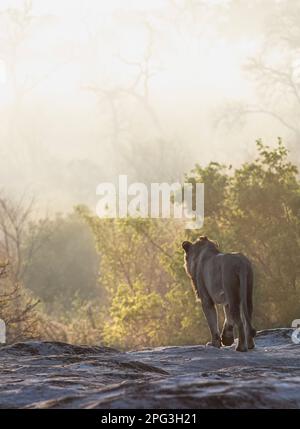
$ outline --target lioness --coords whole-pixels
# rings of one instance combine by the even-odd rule
[[[216,243],[210,240],[206,236],[202,236],[193,243],[185,241],[181,244],[185,252],[185,269],[191,280],[197,296],[201,301],[203,310],[207,320],[211,332],[212,342],[207,344],[220,348],[222,343],[227,346],[232,345],[234,341],[234,335],[233,330],[235,324],[238,330],[238,342],[236,350],[244,352],[255,347],[254,338],[256,332],[251,323],[253,305],[252,305],[253,271],[250,261],[242,254],[238,253],[221,253]],[[221,336],[219,332],[216,304],[222,304],[224,308],[225,320]]]

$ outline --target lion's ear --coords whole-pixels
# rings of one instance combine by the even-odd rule
[[[182,247],[185,251],[187,253],[189,249],[192,244],[192,243],[188,241],[184,241],[182,244]]]

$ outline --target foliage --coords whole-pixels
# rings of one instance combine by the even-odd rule
[[[26,288],[20,285],[15,289],[15,277],[8,282],[3,278],[1,284],[0,316],[9,322],[10,340],[29,337],[92,344],[104,344],[124,349],[141,348],[151,346],[193,344],[202,343],[209,339],[207,325],[184,269],[181,242],[186,239],[194,240],[199,234],[205,234],[218,241],[223,251],[242,251],[252,260],[255,271],[255,291],[254,324],[257,329],[291,325],[292,320],[299,318],[300,310],[300,253],[299,244],[300,186],[297,168],[289,161],[286,148],[280,139],[275,147],[266,146],[261,141],[257,142],[258,157],[236,169],[212,162],[206,167],[198,165],[185,177],[185,181],[205,183],[205,222],[202,230],[185,230],[182,221],[174,219],[144,219],[140,218],[100,219],[84,206],[78,206],[72,215],[23,225],[19,246],[22,251],[16,261],[24,277]],[[38,296],[41,301],[38,308],[32,294]],[[2,224],[4,229],[7,224],[3,215]]]
[[[224,173],[224,193],[225,197],[222,203],[216,205],[215,200],[206,210],[211,216],[206,215],[204,229],[206,234],[218,240],[223,250],[228,251],[238,250],[244,252],[253,262],[256,270],[255,309],[256,323],[258,327],[289,326],[292,320],[298,318],[300,313],[299,296],[300,291],[299,276],[300,257],[299,240],[300,188],[297,168],[288,161],[288,152],[279,138],[277,147],[273,148],[263,145],[262,141],[257,141],[258,158],[251,162],[245,163],[231,175]],[[215,183],[215,172],[207,175],[209,169],[197,169],[197,181],[206,180],[210,183]]]
[[[187,342],[195,342],[201,331],[200,326],[203,319],[195,300],[187,278],[181,283],[175,282],[172,267],[174,254],[177,250],[179,241],[175,243],[170,237],[174,237],[178,234],[184,235],[183,228],[169,220],[133,219],[100,219],[96,217],[83,207],[77,207],[78,211],[85,219],[91,227],[95,236],[97,249],[100,255],[100,282],[106,289],[109,304],[107,314],[108,318],[103,331],[103,339],[106,344],[124,348],[136,348],[166,344],[183,344]],[[180,265],[183,263],[181,254]]]
[[[256,275],[255,302],[255,323],[258,328],[289,326],[292,320],[298,317],[300,312],[299,295],[300,290],[299,277],[300,256],[299,239],[300,190],[297,168],[289,162],[287,151],[280,139],[275,149],[264,145],[261,141],[257,142],[258,157],[235,170],[220,164],[211,162],[207,167],[196,166],[185,179],[190,182],[205,182],[205,221],[203,231],[184,231],[183,226],[174,220],[128,219],[113,220],[96,218],[83,207],[77,209],[92,229],[101,258],[100,279],[108,293],[108,319],[104,325],[103,339],[106,344],[126,348],[173,344],[196,343],[208,339],[207,329],[200,307],[196,302],[183,267],[183,255],[180,244],[184,238],[193,239],[204,233],[217,240],[224,251],[243,251],[253,262]]]
[[[38,317],[35,310],[38,303],[26,290],[21,283],[17,283],[12,279],[14,278],[8,262],[1,262],[0,267],[0,318],[5,322],[6,328],[6,342],[10,343],[30,338],[36,335],[38,328]]]
[[[99,260],[95,250],[93,238],[87,226],[74,213],[67,216],[58,215],[53,219],[47,219],[36,222],[32,222],[29,226],[26,239],[24,243],[24,270],[23,279],[26,287],[35,293],[45,304],[48,312],[60,313],[65,308],[69,309],[76,293],[82,298],[87,299],[100,296],[100,289],[97,285],[98,268]]]

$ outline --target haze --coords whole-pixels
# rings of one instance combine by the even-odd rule
[[[278,136],[283,137],[297,163],[298,125],[298,104],[294,93],[273,85],[272,94],[268,94],[268,80],[258,80],[253,70],[244,70],[251,59],[265,58],[276,70],[289,62],[294,87],[299,88],[299,37],[289,51],[279,44],[280,30],[274,33],[274,23],[280,14],[286,13],[286,21],[296,14],[288,5],[288,1],[245,1],[238,0],[216,1],[162,1],[46,0],[26,1],[0,0],[0,136],[1,140],[0,183],[4,191],[18,193],[29,189],[50,211],[67,210],[79,203],[94,205],[96,185],[103,180],[114,180],[118,174],[127,174],[134,181],[178,181],[196,162],[202,164],[215,161],[237,165],[255,155],[255,139],[261,138],[270,145],[275,144]],[[277,99],[273,94],[278,89]]]

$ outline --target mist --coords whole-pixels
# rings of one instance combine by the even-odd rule
[[[112,418],[120,406],[123,421],[140,406],[144,416],[163,416],[161,423],[183,422],[184,418],[203,418],[193,410],[205,408],[299,408],[300,278],[300,0],[0,0],[0,380],[0,409],[82,408],[97,409],[98,423],[102,411]],[[175,413],[174,408],[191,410],[192,414]],[[152,413],[157,406],[164,414]]]
[[[1,140],[0,181],[2,189],[10,193],[31,192],[48,212],[67,211],[75,204],[83,203],[94,207],[96,185],[102,181],[115,181],[118,174],[127,174],[130,180],[149,182],[180,180],[196,163],[204,165],[212,160],[237,166],[255,156],[255,140],[261,137],[266,144],[275,145],[278,135],[283,138],[294,160],[298,163],[299,121],[299,100],[300,64],[298,60],[300,37],[290,21],[299,15],[299,8],[288,1],[201,0],[197,1],[85,1],[54,0],[24,1],[0,0],[0,136]],[[279,16],[284,16],[281,28],[275,25]],[[286,41],[280,36],[287,34]]]

